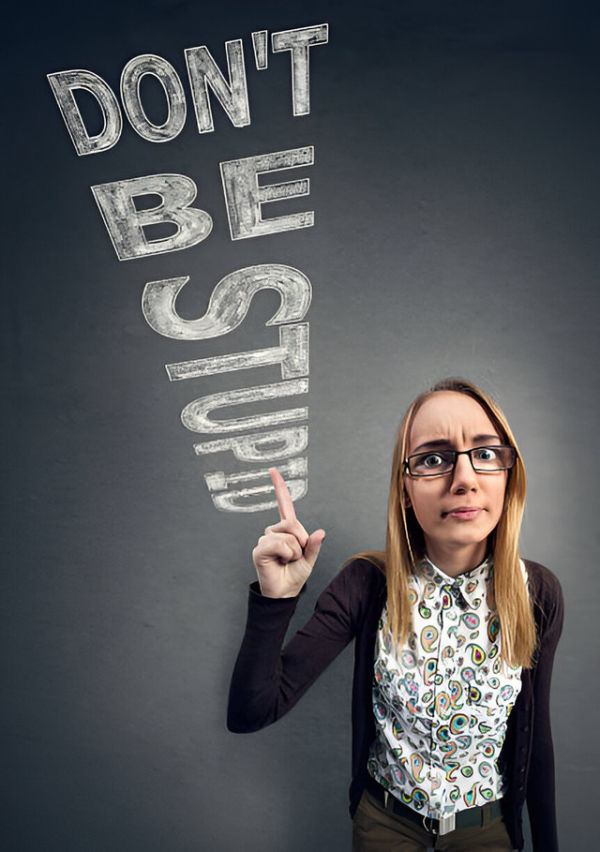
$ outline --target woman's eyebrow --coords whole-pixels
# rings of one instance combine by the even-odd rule
[[[452,445],[450,441],[446,439],[427,441],[421,444],[413,450],[413,453],[419,452],[421,449],[434,448],[451,448]],[[501,442],[501,438],[496,434],[480,434],[472,437],[474,447],[487,442]]]

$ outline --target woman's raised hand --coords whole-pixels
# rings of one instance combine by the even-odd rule
[[[277,469],[273,468],[270,472],[276,495],[279,509],[280,521],[265,529],[265,533],[259,540],[252,553],[262,594],[272,598],[295,597],[300,591],[310,574],[318,556],[325,534],[324,530],[320,529],[309,535],[296,517],[294,506],[286,484]]]

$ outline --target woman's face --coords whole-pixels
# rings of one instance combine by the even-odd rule
[[[405,494],[405,505],[411,506],[423,531],[427,553],[430,559],[441,568],[448,559],[455,561],[464,558],[471,568],[485,557],[488,536],[496,527],[502,514],[507,481],[507,471],[479,473],[474,470],[468,455],[458,455],[454,470],[450,474],[427,477],[404,476]],[[453,391],[439,391],[428,398],[415,415],[410,431],[407,455],[438,449],[467,450],[478,446],[504,444],[503,439],[482,406],[472,397]]]

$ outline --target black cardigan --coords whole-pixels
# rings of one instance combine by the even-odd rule
[[[352,639],[356,639],[352,705],[352,780],[349,793],[351,816],[355,812],[367,778],[367,758],[375,733],[371,699],[373,679],[374,649],[378,621],[387,596],[384,574],[365,559],[356,559],[345,566],[319,597],[313,615],[282,650],[283,641],[298,598],[273,599],[261,596],[257,583],[251,585],[246,629],[232,678],[228,711],[228,728],[235,732],[248,732],[263,728],[282,716],[293,706],[327,666]],[[530,596],[533,601],[538,643],[534,667],[522,671],[522,688],[508,721],[506,738],[500,757],[500,768],[507,782],[507,789],[502,800],[503,815],[515,850],[523,847],[521,807],[527,801],[535,851],[558,852],[555,804],[553,751],[550,726],[549,699],[553,659],[563,622],[563,599],[559,582],[549,569],[526,559]]]

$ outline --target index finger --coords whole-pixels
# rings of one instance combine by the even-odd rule
[[[276,468],[270,468],[270,473],[276,496],[281,520],[296,520],[296,516],[294,506],[288,489],[282,476]]]

